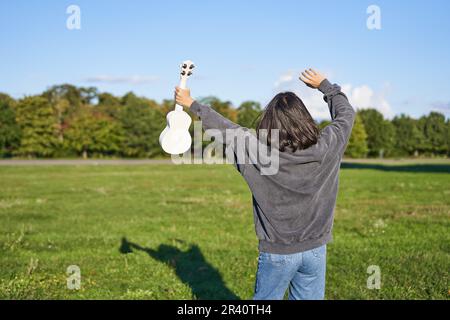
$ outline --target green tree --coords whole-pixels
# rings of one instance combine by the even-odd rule
[[[127,93],[122,99],[123,108],[120,113],[119,118],[121,124],[124,130],[125,138],[122,145],[122,151],[125,156],[132,157],[151,157],[162,153],[158,140],[161,132],[164,128],[166,124],[165,117],[158,106],[154,101],[138,97],[132,93]]]
[[[165,115],[174,109],[175,105],[175,101],[171,99],[164,99],[161,104],[160,108],[163,114]]]
[[[367,140],[367,135],[361,116],[357,113],[351,135],[345,153],[346,156],[353,158],[362,158],[366,156],[368,151]]]
[[[16,121],[15,108],[15,101],[9,96],[5,94],[0,93],[0,157],[11,156],[13,152],[17,149],[20,143],[20,129]]]
[[[69,151],[73,151],[85,158],[94,155],[112,155],[118,153],[123,139],[123,134],[121,126],[111,118],[100,113],[93,112],[92,107],[86,106],[80,109],[77,114],[70,119],[68,126],[64,133],[65,137],[65,146]]]
[[[248,128],[256,128],[257,122],[258,119],[262,112],[260,103],[253,101],[244,101],[239,107],[237,111],[238,111],[237,118],[237,123],[241,126]]]
[[[446,124],[447,131],[446,133],[447,149],[447,156],[449,156],[450,158],[450,119],[447,119]]]
[[[391,122],[384,119],[382,114],[378,111],[374,109],[366,109],[358,111],[358,112],[361,117],[363,124],[367,134],[367,145],[369,150],[368,155],[378,157],[389,156],[393,151],[394,142],[395,138],[395,129]]]
[[[424,116],[419,119],[419,125],[422,130],[424,137],[425,142],[424,145],[424,151],[428,153],[437,154],[444,154],[447,152],[447,148],[448,142],[446,137],[447,135],[447,129],[445,117],[443,114],[436,112],[431,112],[428,116]]]
[[[54,152],[58,147],[59,143],[57,136],[58,132],[57,127],[57,121],[53,109],[48,100],[40,96],[32,96],[19,100],[16,111],[16,120],[22,132],[20,146],[16,153],[21,156],[36,157],[40,156],[47,157],[52,156]]]
[[[76,109],[82,105],[92,104],[94,100],[98,98],[98,90],[94,87],[77,87],[70,84],[54,85],[48,89],[42,94],[53,106],[58,100],[63,99],[67,100],[69,102],[70,106]]]
[[[98,111],[106,115],[115,119],[118,119],[122,106],[120,98],[117,97],[109,93],[102,93],[98,95],[98,103],[96,106],[97,111]]]
[[[419,150],[421,149],[424,142],[424,138],[423,134],[418,125],[417,120],[413,119],[403,114],[396,117],[392,120],[392,124],[394,125],[396,134],[395,137],[395,148],[396,152],[400,155],[418,155]]]
[[[66,124],[66,120],[79,110],[81,106],[90,104],[98,97],[97,89],[93,87],[83,88],[85,87],[78,87],[68,84],[52,86],[41,95],[49,101],[53,108],[56,116],[57,123],[58,138],[61,146],[64,139],[63,131]]]

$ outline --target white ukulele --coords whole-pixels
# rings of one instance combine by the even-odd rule
[[[176,105],[174,110],[168,113],[166,118],[167,120],[167,125],[160,135],[159,142],[164,151],[172,155],[184,153],[190,149],[191,145],[192,139],[188,130],[192,121],[189,115],[184,111],[182,106]],[[180,81],[179,88],[185,89],[187,80],[191,76],[194,65],[189,59],[181,64]]]

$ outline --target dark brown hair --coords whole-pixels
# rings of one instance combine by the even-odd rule
[[[271,145],[271,129],[279,129],[279,137],[278,146],[279,150],[283,152],[288,148],[293,151],[305,149],[317,143],[320,130],[300,98],[294,92],[284,92],[278,94],[269,102],[262,115],[257,128],[257,134],[261,139],[260,130],[267,130],[267,136],[263,138],[267,144]]]

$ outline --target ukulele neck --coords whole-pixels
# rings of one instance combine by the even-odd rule
[[[180,87],[182,89],[186,89],[187,85],[186,86],[187,82],[187,77],[182,76],[180,80],[179,88]],[[177,104],[175,106],[175,110],[178,111],[183,111],[183,107]]]

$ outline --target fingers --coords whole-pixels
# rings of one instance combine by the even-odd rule
[[[313,70],[312,72],[312,69],[308,69],[310,70],[305,70],[305,71],[309,76],[314,77],[316,76],[316,74]]]
[[[314,69],[310,68],[308,69],[316,75],[320,75],[322,74]]]
[[[301,77],[307,80],[308,81],[306,81],[302,79],[305,82],[309,82],[313,81],[313,76],[309,75],[306,71],[307,70],[303,71],[301,74]]]
[[[305,80],[314,81],[321,77],[323,77],[320,72],[317,71],[311,68],[307,69],[305,69],[301,74],[300,79],[305,82]]]
[[[177,102],[182,99],[183,95],[183,89],[182,89],[178,87],[176,87],[175,90],[174,94],[175,98],[175,99]]]
[[[190,95],[190,90],[188,89],[184,89],[177,86],[176,88],[175,86],[175,93],[180,94],[185,94]]]
[[[299,77],[299,79],[305,83],[308,87],[314,88],[318,88],[325,77],[315,70],[311,68],[308,68],[303,71]]]
[[[302,73],[299,78],[301,78],[299,79],[305,83],[310,83],[311,81],[302,74],[304,73]]]
[[[190,98],[192,100],[190,97],[190,90],[188,89],[183,89],[179,87],[175,87],[174,96],[174,100],[175,100],[177,104],[184,106],[188,106]]]

